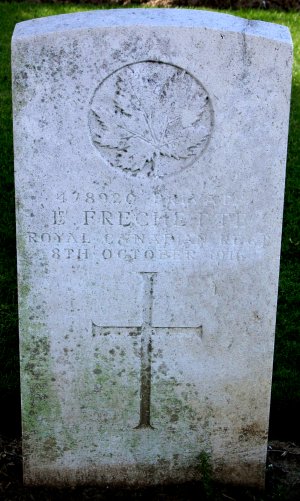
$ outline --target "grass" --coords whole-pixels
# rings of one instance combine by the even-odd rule
[[[290,28],[294,43],[294,58],[293,81],[287,172],[282,251],[276,339],[274,373],[272,397],[271,434],[277,438],[295,438],[295,434],[300,432],[295,412],[300,403],[300,340],[299,336],[300,314],[299,302],[300,296],[300,287],[299,283],[300,269],[299,251],[300,247],[300,212],[298,206],[300,187],[300,178],[298,171],[300,155],[300,16],[295,12],[250,10],[239,10],[228,13],[251,19],[258,19],[285,25]],[[15,413],[19,386],[18,363],[17,310],[15,247],[12,120],[11,109],[10,41],[14,25],[18,22],[37,17],[88,10],[99,8],[94,5],[54,4],[37,4],[10,2],[0,2],[0,158],[1,166],[0,179],[1,207],[0,230],[1,234],[0,265],[0,398],[4,399],[8,395],[6,414],[9,421],[10,411]],[[15,405],[11,404],[11,396]]]

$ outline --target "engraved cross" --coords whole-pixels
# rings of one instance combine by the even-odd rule
[[[190,332],[195,333],[202,337],[202,326],[190,327],[176,327],[154,326],[152,322],[153,298],[153,292],[156,274],[152,272],[142,272],[144,286],[143,303],[143,308],[142,325],[128,327],[114,326],[100,326],[92,323],[93,334],[101,334],[105,335],[109,334],[111,329],[116,329],[120,333],[127,333],[141,335],[141,347],[140,354],[141,358],[140,375],[140,412],[139,423],[135,428],[152,428],[150,415],[151,407],[151,375],[152,335],[161,330],[174,333]]]

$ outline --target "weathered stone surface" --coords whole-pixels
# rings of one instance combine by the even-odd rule
[[[14,125],[17,211],[22,399],[24,450],[24,476],[26,483],[113,483],[144,484],[195,479],[201,477],[201,456],[205,452],[211,460],[217,480],[263,486],[271,382],[291,74],[291,41],[287,28],[214,13],[178,10],[121,10],[92,12],[40,19],[18,24],[13,39]]]

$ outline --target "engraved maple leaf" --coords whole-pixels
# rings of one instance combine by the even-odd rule
[[[197,157],[207,142],[211,131],[212,121],[212,109],[207,94],[201,85],[186,71],[169,64],[154,62],[144,62],[125,66],[102,82],[96,92],[92,104],[90,115],[90,126],[93,142],[110,165],[135,174],[144,173],[148,175],[165,175],[177,169],[179,163],[184,166]]]

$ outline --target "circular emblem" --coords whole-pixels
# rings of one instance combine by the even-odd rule
[[[202,84],[185,70],[170,64],[152,61],[145,61],[124,66],[105,78],[95,90],[91,103],[89,115],[89,124],[92,141],[103,159],[111,166],[134,176],[139,175],[162,177],[178,172],[192,164],[201,154],[207,145],[212,132],[213,120],[213,111],[210,99]]]

